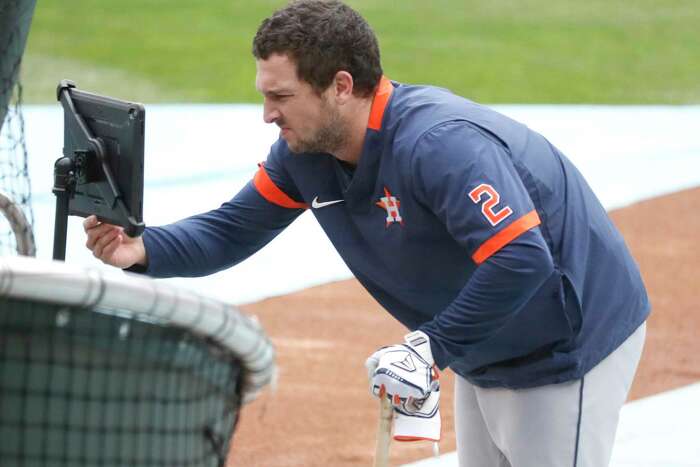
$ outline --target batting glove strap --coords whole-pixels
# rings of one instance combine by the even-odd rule
[[[435,364],[431,349],[430,339],[428,335],[422,331],[418,330],[407,334],[404,337],[405,343],[414,349],[431,367]]]

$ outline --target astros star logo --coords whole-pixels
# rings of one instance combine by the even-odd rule
[[[384,187],[385,196],[380,198],[380,201],[376,202],[376,205],[386,210],[387,214],[386,221],[386,227],[388,228],[391,223],[397,222],[401,225],[403,225],[403,220],[399,212],[400,202],[397,198],[392,195],[391,194],[388,188]]]

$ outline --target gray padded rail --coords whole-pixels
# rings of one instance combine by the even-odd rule
[[[241,363],[244,369],[243,388],[243,402],[251,402],[264,387],[272,382],[275,374],[274,351],[272,344],[257,321],[243,314],[232,305],[138,275],[94,268],[88,268],[55,261],[40,260],[27,257],[0,257],[0,296],[58,304],[119,311],[123,310],[149,320],[155,320],[191,330],[194,334],[212,339],[229,350]]]

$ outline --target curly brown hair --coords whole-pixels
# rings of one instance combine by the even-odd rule
[[[361,15],[340,1],[301,0],[292,2],[262,22],[254,38],[252,52],[256,59],[267,59],[272,54],[285,54],[296,62],[298,78],[307,82],[319,93],[328,88],[337,72],[343,70],[351,73],[354,83],[354,94],[361,97],[366,97],[372,94],[382,75],[378,43],[375,34]]]

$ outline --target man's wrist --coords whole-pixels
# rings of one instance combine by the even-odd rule
[[[145,244],[143,237],[142,235],[139,242],[138,242],[140,253],[140,259],[135,263],[135,267],[137,265],[142,267],[147,270],[148,264],[148,256],[146,251]]]
[[[148,258],[145,247],[145,244],[141,236],[136,244],[138,251],[138,258],[132,265],[122,270],[135,273],[143,274],[147,273],[148,269]]]

